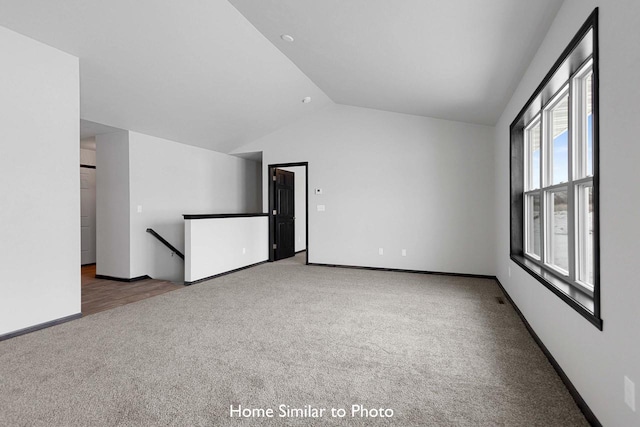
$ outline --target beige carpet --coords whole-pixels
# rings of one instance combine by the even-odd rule
[[[0,343],[0,426],[177,426],[262,425],[579,426],[588,425],[564,386],[509,304],[500,305],[495,299],[502,294],[493,280],[302,266],[303,253],[294,259],[267,264]],[[320,418],[280,417],[280,404],[299,409],[308,405],[326,410]],[[273,410],[273,418],[230,418],[230,406]],[[393,410],[393,418],[362,418],[362,411],[351,417],[352,405]],[[346,410],[344,418],[332,416],[331,408]]]

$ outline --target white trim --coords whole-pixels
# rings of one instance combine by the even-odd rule
[[[562,278],[577,289],[590,295],[594,293],[594,286],[581,280],[586,274],[586,237],[584,233],[586,221],[584,210],[584,195],[578,194],[579,189],[593,186],[593,176],[586,176],[588,155],[585,142],[587,133],[585,79],[593,71],[593,60],[590,56],[549,100],[524,128],[524,180],[525,190],[523,194],[524,218],[524,252],[526,257],[548,271]],[[553,110],[567,98],[567,146],[568,152],[567,181],[553,184],[553,131]],[[554,203],[552,198],[558,192],[567,192],[567,270],[554,263]],[[540,188],[532,188],[533,174],[530,133],[538,124],[540,128]],[[535,194],[539,196],[540,204],[540,256],[529,251],[536,246],[533,234],[534,220],[532,216],[532,198]]]

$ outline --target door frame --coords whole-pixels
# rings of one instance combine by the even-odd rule
[[[309,265],[309,171],[308,162],[295,162],[291,163],[285,163],[269,164],[267,168],[268,196],[269,201],[268,205],[269,223],[269,262],[273,262],[275,259],[275,251],[273,247],[275,239],[274,217],[273,212],[275,204],[275,185],[272,177],[274,176],[274,170],[278,168],[295,167],[305,167],[305,203],[306,207],[305,212],[306,259],[305,264]]]

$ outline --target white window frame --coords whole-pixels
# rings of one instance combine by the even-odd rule
[[[530,217],[531,208],[529,205],[531,196],[538,195],[540,198],[540,208],[539,212],[540,222],[540,230],[543,230],[542,192],[541,194],[543,156],[542,141],[542,122],[541,115],[539,112],[530,123],[524,129],[525,152],[524,156],[525,168],[525,184],[524,201],[525,211],[524,218],[525,224],[524,228],[525,234],[524,250],[526,255],[538,262],[543,258],[544,251],[542,237],[540,240],[540,255],[529,251],[531,235],[534,228],[534,219]],[[530,145],[531,145],[530,134],[532,129],[539,125],[540,127],[539,131],[540,145],[539,163],[540,161],[538,187],[533,189],[533,173],[531,169],[532,161],[530,157],[531,151]]]
[[[603,330],[601,309],[600,238],[599,208],[600,204],[599,129],[599,63],[598,8],[595,8],[565,48],[511,123],[509,151],[510,191],[510,259],[597,328]],[[547,176],[550,167],[548,143],[545,113],[562,90],[569,90],[567,120],[573,120],[565,139],[569,142],[567,156],[558,154],[557,159],[568,164],[569,169],[565,179],[563,170],[561,179],[569,181],[552,187]],[[545,263],[549,256],[546,241],[538,247],[534,244],[545,239],[545,217],[550,218],[545,205],[549,192],[559,191],[560,187],[567,190],[568,226],[573,234],[564,236],[564,230],[557,230],[563,245],[557,247],[564,249],[564,238],[572,248],[568,267],[563,258],[556,259],[567,270],[569,274],[563,274]],[[531,170],[526,170],[534,153],[528,151],[528,131],[539,117],[541,121],[541,172],[540,189],[531,188]],[[532,208],[538,196],[540,201],[540,219],[541,231],[533,237],[534,226],[538,227],[538,219],[534,217]],[[592,150],[587,150],[587,112],[592,112]],[[585,110],[585,101],[590,94],[592,110]],[[587,75],[592,75],[591,80],[584,80]],[[593,176],[584,174],[590,169]],[[575,117],[585,117],[577,122]],[[540,252],[540,257],[530,252]],[[536,199],[530,199],[535,193]]]
[[[589,57],[550,99],[524,128],[524,170],[525,182],[523,195],[524,205],[524,256],[592,297],[594,293],[594,285],[582,280],[586,274],[586,264],[588,257],[586,251],[586,225],[587,219],[584,214],[583,204],[578,193],[580,189],[593,186],[593,175],[587,175],[588,165],[586,103],[584,87],[587,78],[593,71],[593,58]],[[568,96],[568,149],[567,182],[553,183],[553,137],[552,110]],[[559,191],[565,191],[567,195],[567,220],[568,270],[554,264],[553,241],[551,234],[555,231],[551,225],[553,216],[551,198]],[[532,160],[530,156],[530,130],[540,123],[540,188],[532,188]],[[530,251],[534,220],[531,216],[530,195],[539,194],[540,199],[540,256]]]

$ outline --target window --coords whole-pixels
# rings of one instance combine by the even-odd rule
[[[591,15],[511,125],[511,259],[602,330],[599,299],[598,202],[598,85],[597,8]]]

